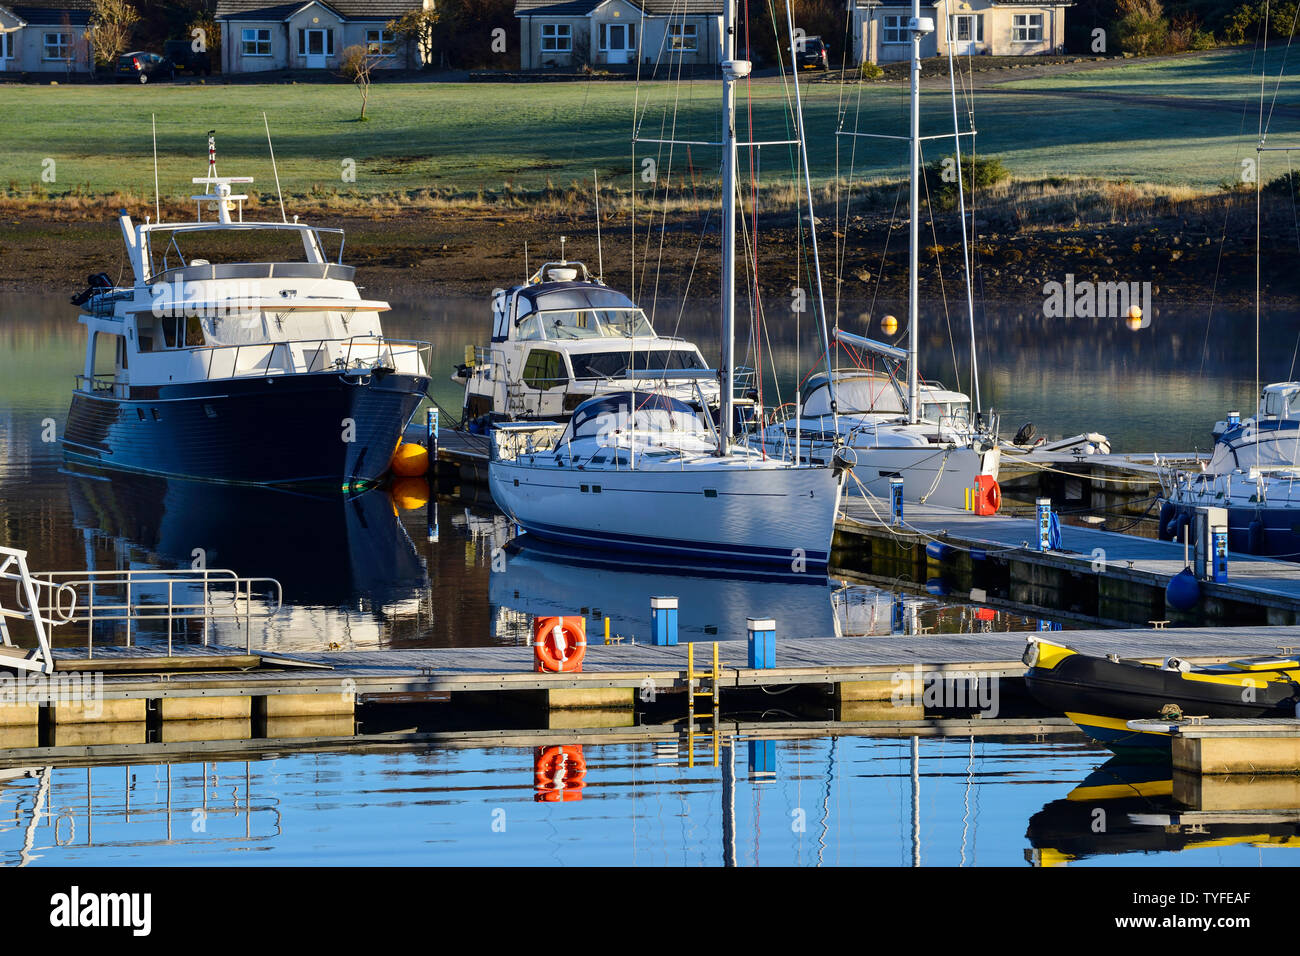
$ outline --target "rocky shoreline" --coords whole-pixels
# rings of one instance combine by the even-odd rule
[[[982,299],[1024,302],[1042,298],[1049,282],[1148,282],[1156,303],[1216,302],[1246,304],[1254,301],[1256,256],[1253,229],[1243,222],[1226,235],[1204,222],[1149,219],[1139,223],[1028,228],[1014,221],[990,221],[973,244],[979,293]],[[347,230],[345,261],[357,266],[359,282],[389,294],[410,292],[454,296],[486,296],[494,288],[523,278],[526,254],[531,265],[559,254],[559,236],[566,235],[568,256],[597,264],[596,229],[588,217],[542,217],[523,210],[468,209],[451,212],[414,212],[378,217],[312,215],[309,220]],[[58,221],[9,213],[0,220],[0,292],[78,291],[90,273],[121,274],[127,266],[115,217],[107,210],[102,220]],[[826,293],[834,292],[838,267],[840,296],[851,299],[898,299],[906,296],[907,222],[882,215],[855,216],[837,228],[820,213],[819,240]],[[639,226],[634,248],[640,288],[657,281],[660,294],[680,293],[689,281],[693,297],[716,296],[719,265],[716,220],[693,215]],[[787,297],[808,273],[798,268],[799,232],[791,216],[770,216],[761,225],[758,252],[765,295]],[[947,220],[924,225],[919,279],[922,297],[960,294],[962,271],[960,226]],[[1264,238],[1259,282],[1266,302],[1300,303],[1300,285],[1295,236],[1271,227]],[[603,223],[601,240],[607,282],[626,289],[631,286],[633,239],[626,219]]]

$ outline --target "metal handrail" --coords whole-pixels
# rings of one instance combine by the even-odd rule
[[[346,343],[346,354],[341,358],[335,359],[332,366],[323,366],[315,371],[328,371],[332,368],[340,372],[396,368],[396,356],[405,352],[413,352],[421,369],[426,372],[431,366],[433,347],[431,343],[417,340],[392,339],[381,335],[365,335],[343,338],[302,339],[278,342],[249,343],[190,347],[189,352],[208,352],[205,380],[212,380],[213,361],[217,352],[234,349],[230,375],[216,378],[264,377],[273,374],[296,374],[313,371],[313,360],[306,360],[301,367],[294,357],[294,346],[300,346],[299,351],[306,355],[308,348],[314,348],[316,358],[329,344]],[[268,349],[266,368],[249,369],[241,375],[238,366],[239,352],[243,349]],[[375,358],[368,363],[361,357],[353,358],[353,350],[358,341],[375,345]],[[273,366],[272,360],[281,349],[288,359],[278,366]],[[393,345],[410,347],[395,352]],[[389,363],[382,364],[386,357]]]
[[[251,621],[268,619],[278,613],[283,605],[282,585],[274,578],[240,576],[230,569],[194,569],[131,569],[92,571],[63,571],[32,573],[32,583],[47,589],[43,617],[54,624],[87,623],[87,656],[93,658],[95,621],[126,622],[126,646],[133,646],[132,626],[139,621],[166,621],[168,626],[167,656],[174,656],[173,626],[176,621],[200,620],[204,621],[203,645],[209,644],[207,626],[210,620],[229,619],[244,621],[246,651],[251,651]],[[177,600],[176,585],[202,586],[202,600]],[[146,589],[166,587],[166,603],[151,603]],[[26,601],[20,589],[18,604],[26,610]],[[258,601],[256,610],[252,601],[256,592]],[[56,593],[60,596],[57,603],[52,599]]]

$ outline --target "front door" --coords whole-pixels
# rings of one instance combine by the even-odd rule
[[[326,31],[322,29],[307,29],[306,34],[306,67],[310,69],[322,69],[326,67]]]
[[[627,64],[630,47],[628,40],[628,26],[624,24],[609,24],[608,29],[608,64]]]
[[[975,15],[954,15],[951,19],[951,41],[954,53],[958,55],[971,54],[975,52],[975,44],[977,40],[977,21]]]

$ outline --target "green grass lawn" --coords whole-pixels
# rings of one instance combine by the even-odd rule
[[[626,188],[631,182],[634,97],[641,104],[641,136],[716,140],[719,83],[698,79],[678,84],[607,82],[517,84],[379,83],[372,89],[368,121],[358,123],[359,93],[347,84],[0,86],[0,107],[6,120],[0,159],[0,190],[24,192],[41,178],[43,160],[54,159],[57,181],[45,187],[52,196],[80,189],[96,196],[118,189],[153,195],[150,113],[157,113],[160,174],[164,195],[177,198],[191,194],[190,177],[205,173],[206,130],[217,128],[220,173],[256,176],[256,190],[269,197],[274,189],[260,112],[269,114],[284,191],[289,197],[327,189],[362,195],[403,193],[430,187],[465,192],[589,181],[594,168],[608,185]],[[1208,188],[1235,175],[1242,157],[1253,154],[1255,113],[1249,113],[1241,136],[1241,107],[1259,92],[1249,52],[1229,51],[1158,63],[1130,61],[1111,67],[1011,83],[1007,92],[979,96],[976,109],[980,152],[999,154],[1016,176],[1095,176]],[[815,176],[848,175],[851,159],[856,177],[897,176],[904,168],[904,144],[835,137],[841,112],[847,129],[902,134],[906,131],[906,94],[899,85],[805,84],[806,121]],[[788,137],[787,90],[771,79],[755,81],[752,91],[756,138]],[[714,176],[718,152],[710,147],[675,148],[640,144],[636,161],[651,155],[677,175]],[[1079,99],[1067,94],[1091,88],[1150,97],[1186,96],[1222,101],[1224,109],[1180,109],[1159,103]],[[951,107],[945,92],[925,92],[923,134],[951,129]],[[788,146],[762,149],[761,174],[768,180],[790,176],[793,161]],[[1292,115],[1281,115],[1274,120],[1275,135],[1283,138],[1300,124]],[[1284,82],[1279,103],[1295,108],[1300,91]],[[355,162],[355,183],[342,179],[347,159]],[[741,123],[747,130],[748,108],[742,94]],[[930,156],[946,149],[936,141],[927,145]]]

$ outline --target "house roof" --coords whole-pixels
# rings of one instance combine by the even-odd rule
[[[92,0],[24,0],[17,4],[4,4],[5,8],[21,20],[30,25],[63,25],[65,15],[70,25],[83,27],[87,26],[92,8]]]
[[[723,13],[723,0],[626,0],[633,6],[640,8],[644,14],[652,16],[719,15]],[[606,0],[515,0],[514,16],[588,16]]]
[[[1073,0],[990,0],[990,6],[1026,6],[1046,8],[1051,7],[1070,7],[1074,5]],[[910,7],[910,0],[851,0],[860,9],[875,7]],[[943,4],[944,0],[923,0],[923,6],[939,7]]]
[[[318,0],[313,1],[348,20],[377,20],[388,21],[399,18],[411,10],[421,8],[421,0]],[[218,0],[215,16],[220,20],[284,20],[311,4],[313,0],[298,0],[286,3],[277,3],[272,0]]]

